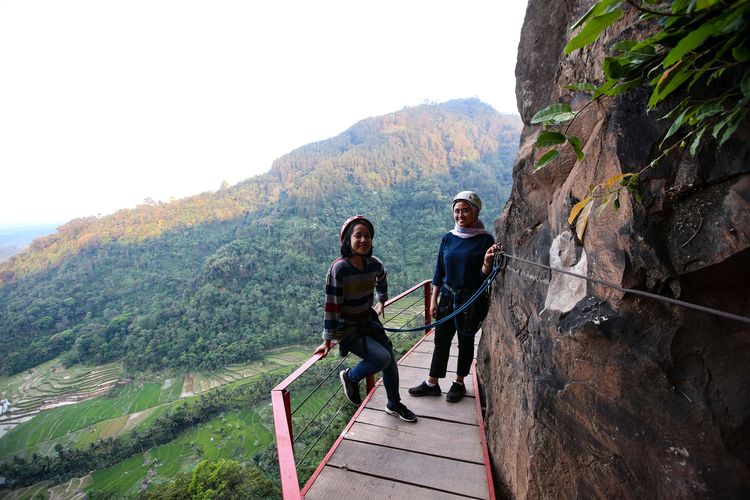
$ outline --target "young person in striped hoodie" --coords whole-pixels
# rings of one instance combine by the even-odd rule
[[[345,220],[340,232],[340,246],[341,256],[332,263],[327,273],[323,342],[315,351],[325,357],[336,341],[343,357],[350,351],[362,359],[351,369],[342,370],[339,374],[347,399],[358,407],[362,401],[359,389],[359,381],[382,370],[387,399],[386,412],[408,422],[416,422],[417,416],[402,404],[399,392],[399,374],[391,342],[380,325],[379,316],[383,311],[387,295],[386,273],[382,261],[372,255],[372,242],[374,235],[374,226],[366,217],[358,215]],[[373,288],[377,293],[378,300],[373,309],[374,298]]]

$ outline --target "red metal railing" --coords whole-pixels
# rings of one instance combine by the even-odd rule
[[[321,354],[315,354],[306,361],[271,391],[271,398],[280,471],[283,498],[287,500],[303,498],[299,482],[294,452],[294,435],[290,386],[322,358]],[[430,324],[430,280],[425,280],[386,302],[385,308],[403,299],[421,288],[424,294],[424,324]],[[367,381],[367,395],[371,394],[374,384],[374,379],[371,375]]]

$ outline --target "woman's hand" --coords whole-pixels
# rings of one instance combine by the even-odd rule
[[[331,340],[326,340],[319,346],[318,346],[314,352],[314,354],[321,354],[321,359],[327,356],[328,352],[332,349],[332,344]]]
[[[485,276],[489,274],[492,269],[493,264],[495,256],[498,253],[503,249],[500,243],[496,243],[488,248],[485,254],[483,263],[482,272]]]
[[[440,287],[433,284],[432,289],[430,300],[430,316],[433,320],[437,319],[439,294]]]
[[[378,302],[378,303],[373,306],[375,307],[373,307],[375,311],[377,316],[381,316],[381,314],[384,318],[384,305],[382,302]]]

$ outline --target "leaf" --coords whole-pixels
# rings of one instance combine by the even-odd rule
[[[623,178],[619,181],[621,186],[626,187],[628,190],[635,189],[634,182],[638,181],[639,174],[635,173],[626,173],[628,174],[623,174]]]
[[[637,43],[634,41],[622,41],[611,46],[610,49],[621,53],[620,57],[625,61],[632,64],[640,64],[653,58],[656,53],[656,48],[652,45],[648,43]]]
[[[598,16],[592,18],[585,24],[577,36],[570,40],[564,49],[564,54],[566,55],[573,51],[586,46],[593,42],[598,38],[602,31],[611,25],[621,17],[623,12],[619,7],[611,12]]]
[[[587,197],[574,205],[571,210],[568,219],[568,224],[572,224],[576,217],[586,204],[592,201],[592,197]]]
[[[750,97],[750,68],[744,74],[742,78],[740,86],[743,96]]]
[[[623,60],[620,58],[610,57],[606,57],[602,64],[602,69],[606,77],[610,79],[619,79],[623,77],[626,73],[626,67],[622,63]]]
[[[577,159],[579,161],[583,160],[585,156],[582,149],[582,140],[576,136],[572,136],[567,138],[568,141],[573,148]]]
[[[662,62],[662,66],[666,69],[678,62],[682,60],[684,56],[701,45],[708,38],[720,33],[717,20],[712,20],[707,22],[695,30],[691,31],[684,37],[680,41],[674,48],[672,48]]]
[[[617,183],[621,182],[627,176],[633,174],[618,174],[613,176],[612,176],[604,182],[604,186],[607,190],[613,186]]]
[[[732,55],[736,62],[745,62],[750,60],[750,51],[747,46],[743,44],[732,48]]]
[[[705,10],[717,4],[720,0],[697,0],[695,3],[695,11]]]
[[[579,215],[576,222],[576,233],[580,241],[583,242],[583,238],[585,231],[591,212],[593,205],[593,198],[585,206]]]
[[[560,124],[573,119],[576,115],[569,104],[563,103],[557,103],[548,106],[545,108],[539,111],[532,117],[531,122],[532,124],[541,123]]]
[[[602,202],[599,205],[596,210],[596,217],[599,217],[601,214],[606,208],[612,200],[614,196],[615,193],[610,193],[610,194],[606,196]]]
[[[701,141],[703,135],[706,130],[707,127],[704,126],[704,127],[700,129],[694,138],[689,150],[690,154],[690,155],[694,157],[697,151]]]
[[[613,79],[607,79],[603,84],[598,87],[593,97],[595,98],[601,95],[607,95],[611,88],[617,84],[617,80]]]
[[[712,72],[707,81],[707,84],[711,84],[712,81],[721,77],[724,73],[726,69],[727,68],[719,68],[719,69],[713,72]]]
[[[683,111],[688,103],[688,99],[685,99],[681,102],[666,114],[657,119],[659,120],[670,119],[675,117]]]
[[[627,56],[628,56],[632,59],[645,60],[649,59],[656,54],[656,50],[653,45],[645,44],[640,44],[631,50],[627,52]]]
[[[578,21],[571,26],[570,30],[573,30],[577,28],[585,22],[591,17],[594,17],[600,15],[606,11],[606,9],[616,0],[601,0],[593,5]]]
[[[560,156],[560,153],[554,149],[549,151],[540,157],[535,166],[534,171],[535,172],[545,167],[554,160]]]
[[[680,115],[676,118],[670,127],[662,141],[661,140],[660,146],[663,145],[665,141],[675,133],[682,125],[685,118],[687,114],[691,109],[689,106],[688,108],[684,109]]]
[[[564,135],[561,133],[553,131],[544,131],[539,134],[534,146],[541,148],[546,148],[555,145],[564,143],[566,139]]]
[[[633,40],[624,40],[615,43],[610,47],[610,51],[611,50],[622,52],[628,52],[632,49],[638,45],[638,42]]]
[[[621,84],[614,87],[607,92],[606,95],[613,96],[617,95],[624,92],[628,91],[638,86],[642,83],[642,77],[638,77],[628,81],[626,81]]]
[[[691,76],[686,66],[680,62],[664,72],[651,95],[648,104],[648,108],[652,109],[655,105],[666,97],[675,90]]]
[[[727,116],[719,122],[714,126],[712,132],[712,136],[716,139],[718,139],[718,136],[721,131],[727,124],[731,119],[732,118],[732,114],[730,114]]]
[[[738,108],[732,115],[733,116],[719,142],[720,146],[733,135],[736,130],[747,114],[747,109]]]
[[[581,82],[583,83],[578,83],[566,85],[562,88],[565,88],[571,90],[586,92],[595,92],[597,89],[596,85],[589,83]]]

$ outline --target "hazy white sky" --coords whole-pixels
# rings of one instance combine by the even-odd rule
[[[149,197],[163,201],[217,189],[224,179],[231,184],[267,171],[273,160],[302,145],[335,136],[362,119],[430,101],[477,97],[502,112],[516,112],[514,67],[526,0],[380,0],[376,1],[124,0],[0,0],[0,225],[55,222],[132,207]]]

